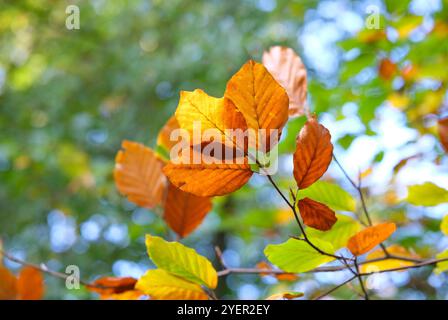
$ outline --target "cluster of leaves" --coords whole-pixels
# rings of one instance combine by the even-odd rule
[[[44,280],[41,271],[33,267],[23,267],[17,277],[9,270],[0,264],[0,300],[41,300],[44,294]]]

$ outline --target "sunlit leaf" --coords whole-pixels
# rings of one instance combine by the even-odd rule
[[[320,253],[318,252],[305,241],[294,239],[290,239],[282,244],[270,244],[265,248],[264,253],[270,262],[286,272],[295,273],[300,273],[309,271],[321,265],[334,260],[334,258]],[[314,238],[310,238],[311,243],[327,253],[334,254],[334,247],[328,242]]]
[[[441,119],[438,122],[438,131],[440,139],[440,141],[445,151],[448,153],[448,117]]]
[[[367,273],[374,272],[396,268],[404,267],[413,265],[415,263],[411,261],[402,260],[398,259],[384,259],[386,260],[377,261],[361,265],[360,269],[362,273]],[[415,254],[411,253],[403,247],[399,245],[393,245],[386,248],[388,253],[392,255],[401,257],[406,258],[418,259],[419,257]],[[383,249],[378,249],[367,255],[366,260],[370,260],[381,259],[385,257]]]
[[[156,151],[159,156],[163,159],[169,161],[171,148],[176,145],[180,141],[171,139],[171,135],[175,129],[179,129],[179,125],[174,115],[169,119],[159,132],[157,139],[157,147]]]
[[[21,269],[18,278],[17,287],[19,298],[22,300],[42,300],[44,293],[44,279],[41,271],[31,267],[25,267]]]
[[[435,267],[434,271],[436,274],[440,274],[443,272],[444,272],[448,271],[448,249],[436,255],[436,259],[447,259],[446,261],[443,261],[436,264],[436,269]]]
[[[305,189],[318,180],[327,170],[332,158],[333,146],[331,142],[331,136],[329,132],[325,127],[318,123],[315,118],[310,118],[300,132],[297,138],[297,143],[296,150],[294,154],[294,177],[300,190],[301,189]]]
[[[0,300],[13,300],[17,299],[18,293],[18,286],[16,277],[6,268],[2,266],[0,266]]]
[[[269,49],[269,51],[263,53],[262,61],[264,65],[278,83],[279,82],[287,92],[289,99],[289,116],[298,116],[304,114],[304,107],[306,103],[307,95],[307,74],[306,69],[300,57],[290,48],[278,46],[274,46]]]
[[[134,300],[143,294],[135,289],[135,286],[137,282],[137,279],[130,277],[101,277],[93,282],[91,285],[87,286],[88,290],[95,292],[99,294],[102,300]]]
[[[156,266],[173,274],[188,280],[213,289],[217,286],[217,274],[210,261],[192,249],[187,247],[180,243],[176,242],[168,242],[159,237],[148,235],[146,237],[146,245],[149,256]]]
[[[204,197],[199,197],[185,192],[170,184],[168,188],[168,192],[165,204],[164,213],[163,217],[172,230],[176,232],[181,237],[185,237],[197,228],[211,209],[212,205],[210,198]]]
[[[440,228],[442,232],[442,233],[448,236],[448,214],[446,214],[442,219],[441,226],[440,224]]]
[[[353,236],[348,240],[347,246],[353,255],[358,256],[363,254],[369,251],[382,242],[387,239],[394,233],[396,229],[396,224],[387,222],[370,227],[364,229]]]
[[[305,296],[304,295],[304,294],[300,292],[296,292],[292,291],[290,292],[286,292],[274,294],[265,299],[268,300],[290,300]]]
[[[385,80],[390,80],[395,74],[397,70],[397,68],[396,64],[391,61],[390,59],[385,58],[380,61],[378,68],[379,76]]]
[[[323,240],[332,244],[335,250],[339,249],[346,246],[348,240],[361,229],[361,224],[357,221],[349,216],[340,214],[336,214],[337,220],[333,227],[328,231],[321,231],[314,229],[307,229],[307,235],[311,237],[316,238]]]
[[[127,196],[128,200],[140,206],[150,208],[154,207],[162,202],[166,185],[166,179],[162,171],[163,163],[156,155],[153,150],[138,143],[124,140],[122,144],[124,150],[120,150],[117,155],[115,161],[114,177],[116,185],[121,194]]]
[[[324,204],[321,203],[308,198],[304,198],[298,202],[299,211],[305,225],[319,230],[324,231],[330,230],[335,223],[337,219],[334,211]]]
[[[139,279],[136,285],[137,289],[145,294],[150,296],[151,299],[160,300],[207,300],[208,297],[201,287],[201,286],[197,284],[176,276],[164,270],[159,269],[155,270],[149,270]]]
[[[307,188],[299,190],[298,195],[298,199],[302,199],[306,197],[325,204],[334,210],[348,211],[353,212],[356,210],[356,202],[354,198],[347,192],[338,185],[336,184],[325,181],[318,181],[313,184]]]
[[[408,192],[407,201],[411,204],[419,206],[433,206],[448,202],[448,192],[447,190],[436,185],[430,182],[427,182],[422,184],[416,185],[408,186]]]

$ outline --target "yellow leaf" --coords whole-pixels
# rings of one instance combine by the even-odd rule
[[[146,147],[138,143],[124,140],[122,144],[124,150],[120,150],[116,156],[114,174],[115,183],[120,193],[127,196],[128,200],[142,207],[152,208],[160,204],[163,198],[166,184],[166,179],[162,171],[163,163],[155,154],[152,149]]]
[[[152,299],[161,300],[207,300],[208,297],[201,287],[197,284],[176,276],[166,271],[159,269],[155,270],[149,270],[139,279],[136,285],[136,289],[151,297]]]
[[[441,223],[440,228],[443,234],[444,234],[448,236],[448,214],[444,216]]]
[[[148,235],[146,237],[146,243],[148,254],[151,259],[158,268],[163,269],[175,275],[196,283],[204,285],[212,289],[216,288],[217,284],[217,273],[208,259],[199,254],[194,250],[183,245],[183,244],[176,242],[168,242],[159,237]]]
[[[414,263],[410,261],[401,260],[397,259],[385,259],[387,260],[378,261],[364,264],[360,266],[361,272],[366,273],[374,272],[413,265]],[[418,259],[418,256],[407,251],[404,247],[397,245],[391,245],[393,246],[387,247],[387,251],[389,254],[401,257],[408,258]],[[380,259],[385,257],[383,249],[378,249],[367,255],[366,260]]]

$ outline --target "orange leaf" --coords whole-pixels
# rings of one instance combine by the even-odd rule
[[[386,80],[390,80],[396,72],[397,71],[397,67],[395,63],[394,63],[389,59],[386,58],[381,60],[379,65],[378,70],[380,77]]]
[[[128,200],[142,207],[152,208],[161,203],[163,197],[166,184],[166,179],[162,172],[163,163],[155,154],[152,149],[146,147],[138,143],[125,140],[121,145],[124,150],[120,150],[117,155],[115,161],[114,179],[117,187],[120,193],[127,196]]]
[[[438,121],[438,130],[440,138],[441,143],[446,152],[448,152],[448,117],[445,118]]]
[[[4,267],[0,265],[0,300],[13,300],[17,299],[18,293],[18,289],[17,280],[15,276],[9,270]]]
[[[159,132],[157,139],[157,144],[158,152],[160,148],[161,150],[162,148],[164,154],[161,156],[166,156],[166,158],[168,158],[171,148],[179,142],[177,141],[173,141],[169,138],[174,129],[179,129],[179,124],[176,119],[173,115],[162,128]]]
[[[198,227],[212,207],[211,200],[207,197],[200,197],[185,192],[170,184],[168,190],[167,198],[165,204],[164,219],[170,227],[173,230],[181,237],[185,237],[188,235]]]
[[[330,230],[332,226],[336,223],[337,219],[334,211],[324,204],[313,200],[309,198],[304,198],[298,202],[299,211],[305,225],[319,230],[324,231]]]
[[[41,300],[44,294],[44,279],[42,273],[38,270],[34,268],[30,267],[24,267],[21,271],[18,277],[18,292],[20,300]]]
[[[396,229],[396,225],[393,223],[383,223],[375,226],[369,227],[359,232],[350,238],[348,242],[347,246],[353,255],[358,256],[363,254],[369,251],[379,244],[384,241],[388,238],[394,233]]]
[[[271,274],[267,272],[267,273],[261,272],[263,273],[259,273],[261,277],[262,276],[272,275],[274,276],[280,281],[296,281],[299,277],[295,274],[291,273],[275,274],[273,273]],[[263,261],[259,262],[256,266],[258,269],[267,270],[273,270],[271,266],[267,262]]]
[[[135,289],[135,284],[137,283],[137,279],[130,277],[101,277],[93,282],[91,285],[87,286],[87,289],[93,292],[99,293],[102,300],[134,300],[139,298],[143,293]]]
[[[309,186],[319,179],[327,170],[332,158],[333,146],[331,142],[331,136],[329,132],[325,127],[318,123],[315,118],[312,118],[307,121],[297,137],[297,143],[296,150],[294,154],[294,176],[299,188],[303,189]]]
[[[256,130],[265,129],[268,138],[271,134],[270,129],[278,129],[280,134],[281,130],[288,120],[288,109],[289,101],[286,91],[277,82],[262,64],[250,60],[228,81],[225,94],[226,101],[233,104],[242,114],[246,120],[247,128]],[[266,142],[266,152],[273,146]],[[261,135],[264,142],[268,141]]]
[[[268,52],[264,52],[262,60],[264,65],[276,80],[285,88],[289,98],[289,116],[299,116],[304,114],[304,107],[307,97],[307,74],[306,69],[300,57],[290,48],[278,46],[273,46]]]
[[[190,154],[191,160],[180,163],[169,162],[163,169],[163,171],[169,179],[172,184],[184,191],[198,196],[207,197],[223,195],[233,192],[243,186],[252,176],[252,172],[248,163],[247,158],[241,159],[241,163],[229,163],[231,164],[222,163],[221,159],[214,159],[213,157],[202,154],[199,151],[192,148]],[[201,163],[193,163],[193,159],[195,154],[199,157]]]

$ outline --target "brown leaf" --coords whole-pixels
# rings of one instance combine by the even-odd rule
[[[448,153],[448,117],[441,119],[438,122],[438,131],[441,143],[445,151]]]
[[[42,300],[44,293],[44,279],[41,271],[31,267],[24,267],[21,271],[18,277],[18,289],[19,299],[24,300]]]
[[[334,211],[324,204],[313,200],[309,198],[304,198],[298,202],[299,211],[305,225],[319,230],[324,231],[330,230],[337,220],[336,216]]]
[[[393,223],[382,223],[365,229],[359,232],[350,238],[348,242],[347,246],[353,255],[358,256],[363,254],[369,251],[379,244],[384,241],[388,238],[394,233],[396,229],[396,225]]]
[[[17,299],[18,295],[18,289],[17,280],[14,274],[12,274],[9,270],[4,267],[0,265],[0,300],[13,300]]]
[[[128,200],[142,207],[152,208],[161,203],[164,196],[164,191],[166,187],[166,179],[162,171],[163,163],[155,154],[152,149],[146,147],[142,144],[125,140],[121,145],[124,150],[120,150],[117,155],[115,161],[114,179],[117,187],[120,193],[127,196]]]
[[[307,95],[307,74],[306,69],[301,59],[291,48],[279,46],[275,46],[270,48],[268,52],[264,52],[262,60],[264,65],[278,83],[284,87],[289,97],[289,116],[299,116],[304,114],[304,107],[306,103]]]
[[[169,227],[181,237],[185,237],[197,228],[211,209],[212,205],[210,198],[206,197],[201,197],[185,192],[170,184],[168,190],[167,198],[165,204],[164,218]]]
[[[333,146],[331,142],[331,136],[329,132],[325,127],[318,123],[315,118],[312,118],[307,121],[297,137],[297,142],[296,150],[294,154],[294,177],[299,188],[303,189],[309,186],[319,179],[327,170],[332,158]]]

